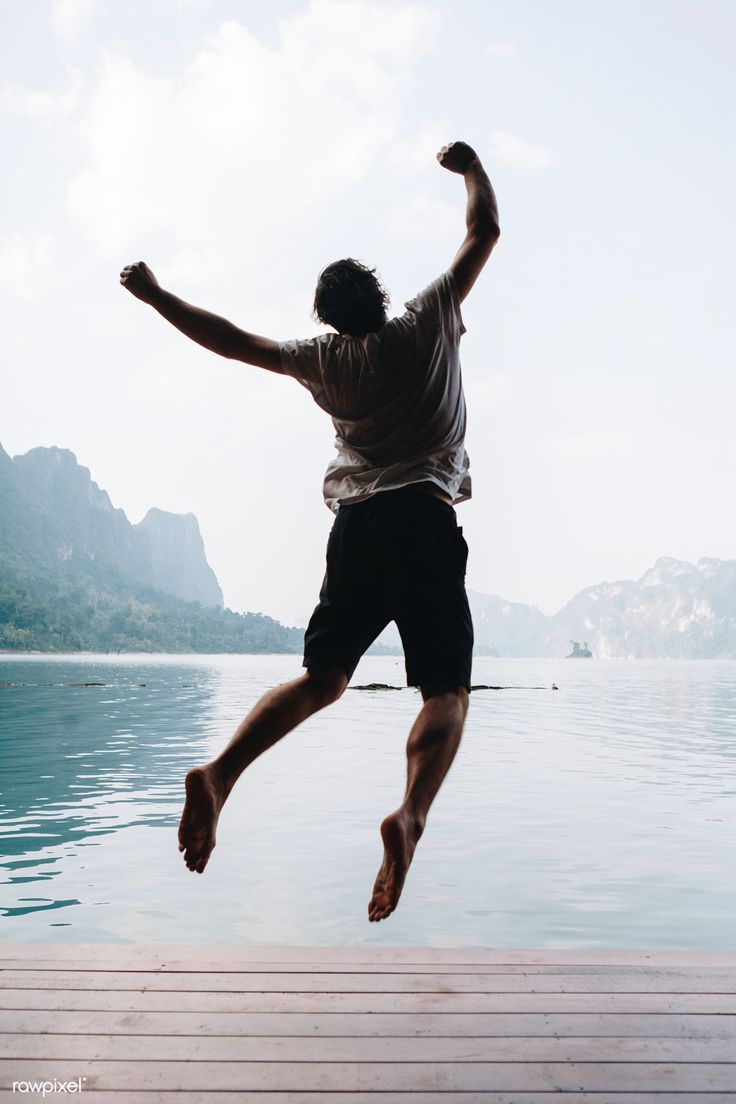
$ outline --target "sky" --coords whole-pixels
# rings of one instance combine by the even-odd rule
[[[464,183],[437,165],[434,154],[447,140],[464,139],[477,148],[497,191],[503,236],[464,308],[463,367],[474,499],[457,507],[470,547],[468,586],[553,613],[585,585],[640,576],[659,556],[736,558],[732,500],[736,463],[733,299],[736,222],[735,70],[736,6],[729,0],[391,0],[270,0],[0,0],[0,123],[5,171],[0,179],[0,444],[13,455],[40,445],[69,448],[134,523],[152,506],[196,515],[227,605],[303,625],[317,598],[331,516],[321,499],[322,474],[334,448],[331,423],[296,381],[224,360],[192,344],[118,285],[121,266],[144,259],[167,289],[256,333],[283,340],[321,332],[309,314],[316,275],[326,263],[348,254],[376,266],[392,295],[392,313],[448,266],[464,236]]]

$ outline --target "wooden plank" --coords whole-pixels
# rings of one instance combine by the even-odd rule
[[[562,1104],[559,1092],[533,1092],[515,1093],[477,1092],[463,1093],[423,1092],[420,1101],[415,1093],[384,1093],[378,1098],[365,1092],[350,1093],[336,1092],[329,1095],[329,1104]],[[243,1104],[242,1094],[238,1092],[180,1092],[174,1097],[168,1092],[126,1092],[124,1103],[121,1096],[92,1090],[83,1094],[84,1104]],[[576,1093],[574,1097],[575,1104],[653,1104],[656,1100],[664,1104],[735,1104],[736,1093],[710,1093],[694,1098],[691,1093],[668,1093],[664,1096],[647,1093]],[[251,1093],[247,1101],[251,1104],[326,1104],[325,1094],[305,1092],[267,1092]],[[0,1103],[18,1104],[18,1095],[0,1091]]]
[[[97,1034],[64,1036],[0,1034],[0,1059],[111,1061],[147,1062],[163,1060],[190,1063],[194,1062],[377,1063],[455,1063],[459,1062],[572,1063],[662,1062],[670,1064],[691,1063],[733,1063],[736,1088],[736,1049],[732,1040],[695,1039],[579,1038],[384,1038],[352,1037],[328,1038],[276,1037],[117,1036]]]
[[[249,947],[241,945],[127,944],[0,943],[0,961],[16,959],[27,961],[36,957],[60,963],[71,960],[107,964],[118,962],[133,963],[139,960],[222,962],[226,968],[233,963],[319,963],[324,962],[374,965],[380,963],[433,964],[589,964],[648,965],[652,966],[703,965],[736,967],[736,950],[709,951],[697,950],[621,950],[606,948],[531,950],[475,948],[402,948],[364,947]]]
[[[546,1104],[566,1092],[596,1104],[736,1104],[736,955],[731,952],[514,951],[478,949],[163,947],[0,944],[0,1102],[13,1080],[64,1080],[83,1075],[86,1104],[212,1104],[244,1098],[278,1104],[343,1104],[451,1104]]]
[[[83,1093],[84,1104],[243,1104],[242,1092],[177,1092],[175,1097],[168,1091],[126,1091],[124,1099],[121,1094],[88,1090]],[[574,1092],[575,1104],[653,1104],[657,1100],[664,1104],[736,1104],[736,1093],[715,1093],[699,1094],[696,1099],[691,1093],[668,1093],[664,1095],[647,1093]],[[533,1092],[515,1093],[477,1092],[463,1093],[461,1098],[454,1092],[423,1092],[421,1098],[421,1104],[561,1104],[560,1094],[556,1092]],[[380,1097],[362,1092],[336,1092],[329,1095],[329,1104],[420,1104],[416,1093],[382,1093]],[[248,1101],[252,1104],[326,1104],[325,1095],[320,1092],[265,1092],[250,1093]],[[0,1104],[18,1104],[18,1094],[0,1089]]]
[[[405,974],[428,975],[552,975],[563,974],[613,976],[617,975],[650,977],[654,975],[705,977],[712,974],[736,979],[736,967],[720,964],[673,964],[660,967],[647,964],[586,963],[576,964],[530,964],[436,963],[432,964],[380,963],[373,965],[363,963],[315,962],[226,962],[150,959],[137,959],[132,962],[120,960],[93,963],[81,960],[28,959],[0,960],[0,978],[11,971],[50,972],[178,973],[191,974],[201,973],[256,974],[349,973],[393,976]]]
[[[555,1092],[531,1092],[517,1093],[475,1092],[463,1093],[461,1097],[455,1092],[423,1092],[420,1102],[415,1093],[382,1093],[380,1097],[366,1093],[336,1092],[329,1095],[329,1104],[561,1104],[561,1096]],[[175,1096],[165,1091],[126,1091],[124,1099],[121,1094],[87,1089],[83,1094],[84,1104],[243,1104],[242,1092],[177,1092]],[[655,1094],[603,1092],[599,1093],[576,1092],[574,1096],[575,1104],[653,1104],[657,1099],[663,1104],[736,1104],[736,1093],[714,1093],[700,1094],[696,1100],[691,1093],[677,1093]],[[249,1104],[326,1104],[325,1094],[309,1092],[266,1092],[249,1094]],[[19,1094],[0,1089],[0,1104],[18,1104]]]
[[[414,1094],[440,1091],[457,1093],[491,1091],[511,1093],[539,1091],[558,1092],[623,1092],[658,1093],[678,1091],[688,1093],[735,1092],[736,1076],[734,1064],[602,1063],[324,1063],[312,1064],[290,1063],[126,1062],[34,1061],[32,1072],[26,1060],[3,1062],[3,1078],[5,1085],[30,1077],[41,1080],[86,1078],[85,1089],[125,1092],[148,1090],[230,1092],[409,1092]]]
[[[669,971],[640,974],[539,974],[493,975],[469,973],[457,974],[413,974],[389,975],[369,973],[312,973],[280,974],[264,973],[232,974],[226,972],[210,973],[184,973],[93,971],[36,971],[8,969],[2,973],[2,987],[53,990],[138,990],[167,992],[320,993],[449,993],[487,994],[496,993],[685,993],[736,994],[736,973],[725,977],[717,973],[685,975]]]
[[[608,993],[526,993],[506,994],[432,993],[320,993],[162,992],[154,990],[102,990],[0,989],[0,1009],[74,1009],[83,1010],[220,1012],[385,1013],[457,1012],[462,1013],[580,1012],[683,1013],[734,1013],[734,998],[728,994]]]
[[[360,1036],[364,1038],[461,1037],[603,1037],[736,1039],[736,1015],[711,1014],[561,1013],[446,1014],[360,1013],[265,1013],[213,1012],[209,1013],[170,1011],[162,1012],[72,1011],[64,1010],[0,1011],[0,1032],[11,1033],[72,1035],[98,1032],[117,1035],[238,1036],[300,1036],[333,1037]]]

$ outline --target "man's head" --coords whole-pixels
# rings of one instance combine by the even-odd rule
[[[375,275],[376,271],[351,258],[346,258],[329,264],[320,274],[315,292],[313,311],[316,319],[335,328],[339,333],[356,337],[362,337],[381,328],[386,321],[389,296]]]

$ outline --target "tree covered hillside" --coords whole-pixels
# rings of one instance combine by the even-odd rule
[[[258,613],[239,614],[222,608],[222,593],[206,557],[196,518],[152,509],[138,526],[133,526],[67,449],[36,449],[12,460],[0,447],[0,649],[57,651],[278,652],[299,653],[303,634]]]

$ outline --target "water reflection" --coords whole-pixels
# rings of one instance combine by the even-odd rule
[[[0,801],[3,815],[0,836],[5,854],[22,856],[32,846],[57,845],[97,837],[136,822],[152,826],[171,822],[174,785],[180,790],[182,766],[206,741],[212,697],[204,672],[182,668],[166,669],[164,678],[157,668],[97,667],[94,672],[104,679],[105,687],[73,685],[72,679],[79,677],[79,665],[57,665],[54,682],[38,682],[40,664],[13,665],[14,686],[0,688]],[[193,674],[199,685],[192,685]]]
[[[364,909],[380,855],[377,825],[402,796],[405,736],[420,703],[416,692],[373,694],[353,691],[255,764],[226,808],[218,851],[204,879],[185,872],[175,845],[184,770],[218,748],[263,689],[299,672],[295,657],[99,658],[0,659],[0,893],[3,899],[0,938],[354,944],[700,946],[732,946],[736,892],[731,875],[736,781],[736,663],[621,663],[479,660],[474,674],[479,683],[544,688],[475,694],[461,751],[431,816],[401,909],[388,925],[368,926]],[[373,656],[360,667],[355,682],[401,684],[400,660]]]
[[[2,885],[48,882],[61,875],[65,861],[76,857],[76,847],[94,845],[101,837],[132,825],[151,827],[176,824],[182,776],[193,757],[203,757],[214,699],[207,668],[101,662],[5,661],[0,690],[0,825]],[[77,898],[53,898],[18,895],[15,905],[2,910],[9,917],[79,905]],[[15,858],[37,852],[33,859]]]

